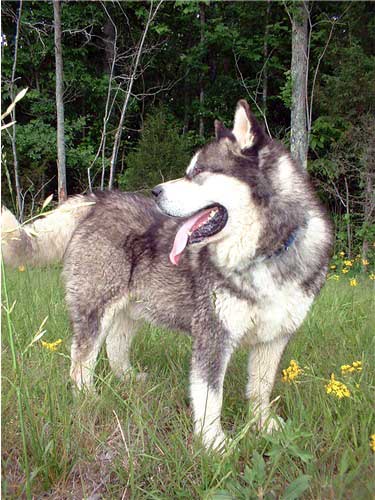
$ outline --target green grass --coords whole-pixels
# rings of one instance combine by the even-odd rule
[[[287,421],[285,430],[271,436],[262,435],[250,428],[251,417],[243,397],[246,379],[246,348],[241,348],[233,358],[226,377],[222,425],[234,440],[234,445],[222,456],[205,453],[192,435],[191,413],[188,403],[188,375],[191,345],[189,338],[146,326],[136,338],[132,352],[133,365],[149,374],[145,381],[137,382],[135,377],[123,383],[112,378],[104,352],[100,358],[97,370],[97,395],[83,395],[73,398],[69,377],[69,349],[71,333],[64,302],[59,269],[25,270],[25,272],[7,270],[3,280],[3,289],[2,382],[2,490],[4,498],[37,497],[43,496],[81,498],[96,494],[102,498],[203,498],[209,499],[292,498],[370,498],[374,490],[372,479],[374,455],[369,446],[370,435],[375,433],[374,415],[372,410],[374,381],[374,283],[364,276],[357,287],[349,287],[348,281],[328,282],[299,333],[290,343],[282,361],[281,368],[286,368],[292,358],[305,370],[296,383],[283,383],[279,374],[273,397],[280,395],[277,410]],[[351,397],[340,400],[324,391],[332,372],[349,387]],[[56,352],[48,351],[39,340],[30,345],[46,316],[44,341],[64,340]],[[347,376],[341,376],[340,366],[362,359],[363,372]]]

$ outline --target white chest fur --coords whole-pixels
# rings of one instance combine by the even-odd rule
[[[227,290],[218,290],[216,294],[215,306],[216,312],[227,330],[229,330],[234,343],[238,344],[242,339],[254,344],[261,342],[268,342],[280,336],[292,334],[302,323],[311,305],[313,298],[305,294],[299,285],[293,281],[288,281],[281,286],[275,282],[266,266],[262,266],[253,273],[253,294],[256,290],[255,301],[242,299]]]

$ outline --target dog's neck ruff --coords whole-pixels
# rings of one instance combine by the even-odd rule
[[[282,243],[280,247],[275,250],[271,253],[265,254],[261,254],[256,257],[249,262],[244,268],[241,268],[241,273],[246,272],[246,270],[250,270],[253,266],[261,263],[270,261],[275,258],[280,257],[286,253],[292,246],[295,242],[297,238],[298,234],[300,230],[300,227],[295,228],[289,235],[287,239]]]
[[[268,259],[270,259],[274,257],[278,256],[287,251],[288,251],[291,246],[292,246],[296,239],[299,228],[298,226],[294,231],[291,232],[287,239],[277,250],[270,254],[265,257]]]

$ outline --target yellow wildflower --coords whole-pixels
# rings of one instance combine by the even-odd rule
[[[350,365],[343,365],[342,364],[341,369],[342,374],[345,374],[350,373],[354,371],[354,368]]]
[[[353,262],[350,260],[344,260],[344,265],[348,267],[352,267],[353,266]]]
[[[369,265],[369,261],[366,259],[362,259],[362,265],[364,266],[368,266]]]
[[[282,371],[283,376],[282,378],[283,382],[287,382],[289,383],[298,377],[303,371],[298,365],[296,361],[291,359],[289,367],[283,370]]]
[[[372,273],[369,275],[369,279],[374,281],[375,279],[375,274],[373,273]]]
[[[340,278],[340,276],[336,274],[331,274],[333,275],[328,275],[328,279],[331,280],[338,281]]]
[[[341,399],[344,397],[350,397],[350,392],[347,386],[341,382],[337,381],[335,378],[334,373],[331,374],[330,382],[325,386],[327,394],[331,394],[335,396],[339,399]]]
[[[20,272],[24,272],[25,270],[25,266],[24,265],[20,265],[18,268],[19,273]]]
[[[331,264],[330,269],[335,270],[337,266],[336,265],[332,265]]]
[[[356,260],[359,261],[361,259],[361,255],[360,254],[356,256]]]
[[[341,367],[341,371],[343,375],[350,373],[363,371],[362,370],[362,362],[360,361],[355,361],[351,364],[353,365],[342,365]]]
[[[342,257],[346,256],[345,255],[345,252],[341,251],[340,253],[339,251],[339,255]]]
[[[53,342],[48,342],[41,340],[42,346],[51,351],[56,351],[59,344],[60,345],[62,343],[62,339],[59,339]]]
[[[355,278],[351,278],[349,283],[351,287],[356,287],[358,284],[357,280]]]
[[[342,268],[342,273],[345,274],[349,272],[349,269],[345,268],[343,270]]]
[[[372,434],[370,437],[370,447],[373,452],[375,452],[375,434]]]

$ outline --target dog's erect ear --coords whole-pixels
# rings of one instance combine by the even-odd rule
[[[262,143],[265,138],[264,132],[262,128],[251,111],[246,99],[238,101],[235,113],[233,129],[232,132],[236,139],[242,150]]]
[[[232,132],[232,131],[225,127],[221,121],[217,120],[214,121],[215,133],[216,139],[219,140],[224,138],[228,138],[232,141],[235,141],[235,138]]]

